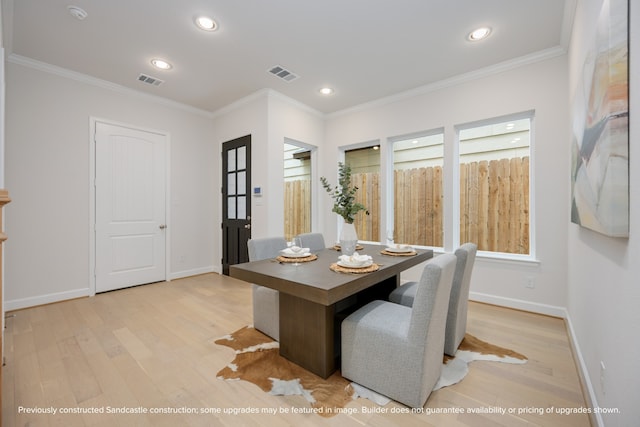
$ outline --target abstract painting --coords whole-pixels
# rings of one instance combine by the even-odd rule
[[[572,108],[573,139],[572,144],[572,201],[571,220],[575,223],[608,236],[619,237],[629,237],[629,160],[628,23],[628,0],[604,0],[589,50],[586,54],[579,86],[576,90]]]

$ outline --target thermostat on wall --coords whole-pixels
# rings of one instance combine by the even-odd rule
[[[253,190],[253,195],[256,197],[261,197],[262,195],[262,191],[261,187],[254,187]]]

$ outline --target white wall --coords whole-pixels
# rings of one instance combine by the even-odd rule
[[[256,238],[269,236],[284,235],[284,208],[283,197],[284,179],[283,146],[285,137],[316,146],[321,145],[323,138],[323,117],[317,112],[271,90],[264,90],[242,100],[217,113],[214,122],[217,149],[219,150],[223,142],[248,134],[252,134],[252,187],[260,186],[263,190],[263,197],[252,197],[252,237]],[[217,215],[221,220],[221,212]]]
[[[534,136],[532,147],[532,174],[534,187],[532,213],[535,218],[535,239],[539,264],[477,259],[471,290],[473,299],[562,316],[566,305],[567,224],[569,191],[565,184],[569,178],[569,155],[564,149],[568,131],[566,55],[559,55],[537,62],[522,65],[490,76],[464,79],[454,84],[404,97],[395,102],[333,115],[327,121],[322,174],[335,178],[338,147],[373,140],[381,140],[383,156],[386,151],[385,141],[390,137],[444,127],[445,133],[445,154],[452,152],[455,137],[454,126],[471,122],[535,109]],[[322,227],[335,235],[336,223],[334,216],[328,216]],[[445,171],[445,194],[450,194],[454,180],[451,171]],[[450,250],[457,246],[451,235],[445,235],[445,249]],[[402,278],[416,280],[422,268],[414,268]],[[445,217],[451,222],[453,208],[451,203],[445,202]],[[534,276],[535,289],[525,288],[525,278]],[[330,200],[324,197],[325,211],[330,211]]]
[[[90,116],[168,132],[171,140],[170,187],[171,195],[169,228],[171,245],[171,277],[177,277],[213,270],[216,257],[214,211],[219,199],[217,167],[219,156],[212,141],[213,125],[209,116],[155,101],[143,96],[111,90],[9,61],[6,70],[7,89],[6,130],[6,186],[10,189],[13,202],[6,214],[6,229],[11,238],[6,245],[6,274],[5,309],[14,309],[89,294],[89,130]]]
[[[222,147],[222,143],[247,135],[251,135],[251,176],[252,186],[263,186],[268,180],[270,166],[266,161],[268,153],[267,119],[268,101],[266,91],[257,93],[234,104],[217,113],[213,121],[214,129],[214,149],[218,154],[218,166],[216,174],[220,175],[222,161],[220,154]],[[253,237],[261,237],[260,231],[266,235],[269,225],[268,207],[271,200],[268,189],[265,189],[265,196],[261,198],[251,198],[252,233]],[[220,263],[222,247],[222,241],[220,232],[216,231],[217,250],[220,255],[215,260]],[[218,231],[222,220],[221,205],[214,212]]]
[[[601,425],[614,426],[626,426],[637,425],[640,418],[640,370],[638,362],[640,358],[640,344],[637,339],[640,328],[640,263],[640,185],[640,154],[637,149],[640,136],[640,119],[635,108],[640,108],[640,89],[637,85],[640,80],[640,5],[632,0],[630,14],[630,183],[630,237],[626,239],[609,238],[569,223],[568,250],[569,255],[568,310],[583,365],[590,381],[590,389],[595,405],[605,408],[618,408],[622,413],[618,415],[604,415],[598,418]],[[578,3],[570,53],[570,88],[574,91],[578,83],[586,50],[590,41],[585,35],[592,32],[602,5],[602,0],[585,0]],[[605,366],[604,378],[601,382],[601,360]],[[564,146],[564,151],[569,151],[570,145],[568,140]]]
[[[272,92],[269,103],[269,140],[270,150],[268,163],[273,166],[273,171],[269,175],[270,199],[278,201],[270,208],[270,217],[273,221],[270,225],[270,230],[277,230],[277,235],[284,235],[284,169],[283,150],[285,138],[304,143],[317,148],[315,156],[323,150],[324,132],[324,117],[321,113],[301,105],[282,95]],[[320,226],[324,213],[319,200],[319,179],[317,161],[317,156],[312,161],[312,231],[323,232]]]
[[[4,34],[5,28],[5,24],[4,20],[7,15],[2,5],[0,5],[0,60],[2,61],[0,64],[0,188],[5,188],[4,181],[5,174],[4,173],[4,158],[5,152],[4,148],[5,128],[5,90],[6,86],[5,79],[5,55],[6,55]],[[8,16],[12,16],[10,12]],[[7,47],[8,50],[11,47]],[[3,324],[3,320],[0,324]]]
[[[4,71],[5,55],[3,33],[3,12],[0,4],[0,61],[3,61],[0,65],[0,189],[4,189],[4,150],[5,120],[5,75]],[[0,273],[2,276],[2,284],[0,290],[0,295],[4,295],[0,300],[0,341],[4,343],[5,314],[4,305],[4,296],[5,292],[4,277],[4,271]],[[0,357],[3,361],[4,353],[4,344],[0,353]],[[3,254],[0,264],[4,265],[4,254]]]
[[[267,89],[244,99],[213,115],[175,107],[140,95],[111,90],[56,74],[25,65],[20,61],[8,62],[7,185],[11,189],[12,209],[7,215],[7,229],[12,238],[6,247],[7,256],[5,304],[7,309],[16,309],[91,294],[89,275],[89,124],[92,117],[168,132],[171,140],[170,167],[170,279],[212,271],[221,271],[220,150],[223,142],[248,134],[252,135],[252,186],[264,187],[264,197],[252,199],[252,234],[256,237],[283,233],[283,142],[286,137],[318,146],[323,140],[323,115]]]

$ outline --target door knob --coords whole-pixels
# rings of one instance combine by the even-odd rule
[[[162,224],[158,226],[160,227],[158,228],[162,229],[166,229],[168,227],[164,224]]]
[[[247,224],[245,225],[244,226],[245,229],[250,229],[251,227],[251,225],[249,224]]]

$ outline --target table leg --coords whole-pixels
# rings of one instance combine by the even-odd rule
[[[338,367],[340,352],[340,322],[349,314],[367,303],[377,299],[386,300],[389,294],[399,284],[399,277],[394,276],[333,305],[327,306],[309,301],[283,292],[279,292],[280,355],[323,378],[328,378]]]
[[[335,371],[334,336],[334,306],[325,306],[281,292],[279,302],[280,310],[280,355],[323,378],[327,378]]]

